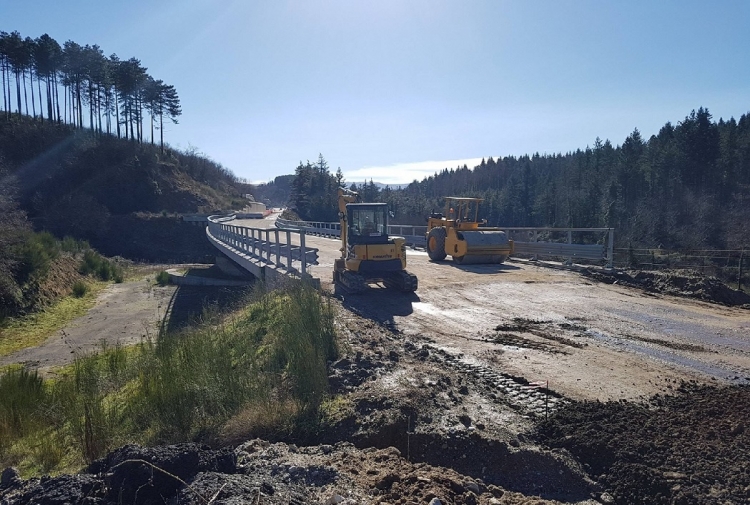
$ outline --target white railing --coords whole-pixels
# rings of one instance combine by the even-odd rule
[[[572,264],[575,259],[583,259],[596,261],[605,260],[607,268],[613,268],[614,238],[614,228],[556,228],[544,227],[536,228],[514,227],[501,227],[514,242],[514,254],[523,254],[530,255],[535,259],[540,256],[567,258],[565,263]],[[582,234],[595,235],[597,243],[582,243],[580,238]]]
[[[258,269],[268,266],[283,270],[287,275],[294,275],[303,276],[307,274],[307,267],[314,264],[318,264],[318,249],[307,247],[305,243],[306,231],[297,229],[263,229],[232,225],[235,216],[209,216],[206,232],[209,241],[238,265],[257,276]]]
[[[281,219],[276,219],[276,226],[282,228],[290,228],[303,230],[309,234],[330,237],[340,237],[340,223],[328,222],[293,221]],[[412,246],[425,247],[426,241],[425,237],[427,226],[397,225],[388,225],[388,231],[389,236],[400,236],[406,238],[406,244]]]

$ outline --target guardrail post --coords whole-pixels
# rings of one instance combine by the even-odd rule
[[[275,236],[276,248],[276,264],[277,266],[281,266],[280,257],[280,251],[279,234],[279,230],[275,228],[274,232]]]
[[[268,230],[267,235],[267,247],[268,255],[267,259],[269,263],[273,263],[271,259],[272,256],[274,251],[273,250],[273,243],[271,239],[271,230]]]
[[[533,232],[533,242],[536,243],[538,242],[538,232],[539,231],[535,230]],[[536,252],[533,256],[533,260],[536,261],[538,261],[538,255]]]
[[[293,259],[292,261],[291,233],[288,229],[286,232],[287,255],[287,271],[292,271]]]
[[[611,269],[613,268],[613,261],[614,229],[610,227],[608,234],[608,238],[607,259],[606,268]]]
[[[301,270],[300,274],[303,275],[306,273],[307,263],[306,257],[305,236],[305,231],[300,229],[300,238],[301,266]]]
[[[569,245],[572,244],[572,231],[570,230],[568,230],[567,235],[567,242]],[[568,257],[567,263],[568,265],[572,265],[573,263],[573,259],[571,255],[570,257]]]

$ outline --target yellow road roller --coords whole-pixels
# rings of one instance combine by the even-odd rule
[[[442,261],[450,254],[456,264],[476,264],[503,263],[513,251],[513,241],[508,239],[506,233],[500,228],[485,227],[486,220],[478,220],[479,204],[484,200],[480,198],[454,197],[446,197],[445,213],[433,213],[427,218],[428,223],[426,237],[428,255],[432,261]]]

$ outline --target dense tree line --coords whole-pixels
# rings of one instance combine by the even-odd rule
[[[81,45],[70,40],[61,45],[46,33],[35,39],[29,37],[23,38],[19,32],[0,32],[0,72],[2,76],[2,106],[7,118],[14,110],[39,120],[69,124],[82,129],[86,126],[99,134],[107,134],[140,142],[145,141],[144,122],[148,113],[150,120],[150,142],[154,144],[154,129],[159,128],[161,149],[164,145],[164,120],[175,122],[182,111],[175,87],[152,77],[136,58],[122,60],[115,54],[107,57],[98,45]]]
[[[316,163],[307,162],[303,164],[301,161],[296,169],[291,191],[291,206],[301,219],[312,221],[322,221],[329,222],[338,221],[337,189],[345,183],[340,167],[335,175],[331,174],[328,164],[321,153]]]
[[[445,196],[478,196],[486,199],[482,212],[492,226],[614,227],[619,245],[633,244],[684,249],[707,248],[742,248],[749,243],[745,228],[750,219],[750,115],[714,122],[708,109],[700,108],[675,125],[668,123],[646,140],[636,128],[618,147],[597,138],[592,146],[565,154],[539,155],[487,159],[472,169],[465,167],[447,169],[401,190],[381,192],[380,199],[389,203],[398,217],[415,223],[433,208],[442,209],[441,198]]]
[[[667,123],[647,140],[636,128],[619,146],[597,138],[592,146],[564,154],[512,156],[484,160],[473,169],[465,166],[444,170],[402,189],[379,188],[371,182],[356,188],[363,196],[363,201],[386,201],[395,216],[391,223],[422,224],[431,210],[442,210],[444,196],[473,196],[485,198],[480,213],[493,226],[613,227],[618,246],[660,246],[677,249],[740,249],[749,246],[750,218],[750,114],[715,122],[707,109],[699,107],[675,125]],[[335,178],[318,164],[297,167],[292,202],[306,217],[334,221],[335,202],[325,199],[336,185]]]

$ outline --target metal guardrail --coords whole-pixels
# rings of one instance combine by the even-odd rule
[[[559,257],[567,258],[566,263],[571,264],[576,259],[583,259],[597,261],[606,260],[606,268],[612,268],[614,257],[614,228],[551,228],[547,227],[537,228],[511,227],[501,227],[506,233],[510,239],[514,240],[514,248],[515,254],[523,254],[532,255],[535,260],[538,256]],[[586,233],[607,234],[606,243],[601,239],[602,243],[590,244],[573,243],[573,233],[578,234]],[[540,235],[547,239],[559,234],[564,234],[561,241],[539,241]]]
[[[210,216],[208,220],[207,235],[212,244],[224,252],[229,252],[231,259],[245,268],[245,259],[254,259],[266,264],[285,270],[287,274],[305,275],[308,265],[318,264],[318,249],[307,247],[305,243],[306,231],[298,229],[263,229],[227,224],[235,219],[235,216]],[[295,268],[295,262],[299,263],[300,269]]]
[[[293,221],[281,219],[276,219],[276,227],[293,228],[303,230],[309,234],[330,237],[340,237],[340,223],[326,222]],[[426,246],[426,239],[425,237],[427,226],[398,225],[388,225],[388,232],[389,236],[400,236],[406,238],[406,244],[411,246],[422,247]]]
[[[571,264],[577,259],[596,261],[606,260],[606,268],[613,268],[614,247],[614,228],[563,228],[541,227],[534,228],[522,227],[500,227],[514,242],[515,254],[531,255],[535,259],[541,256],[566,258],[566,263]],[[296,221],[277,219],[276,226],[281,227],[298,229],[311,234],[332,237],[340,237],[340,223],[322,222]],[[408,245],[419,247],[426,247],[426,226],[400,225],[388,225],[388,232],[390,236],[402,236],[406,238]],[[606,240],[598,239],[603,243],[589,244],[574,243],[573,234],[579,235],[585,233],[606,234]],[[550,238],[564,234],[558,241],[540,241],[539,238]]]

